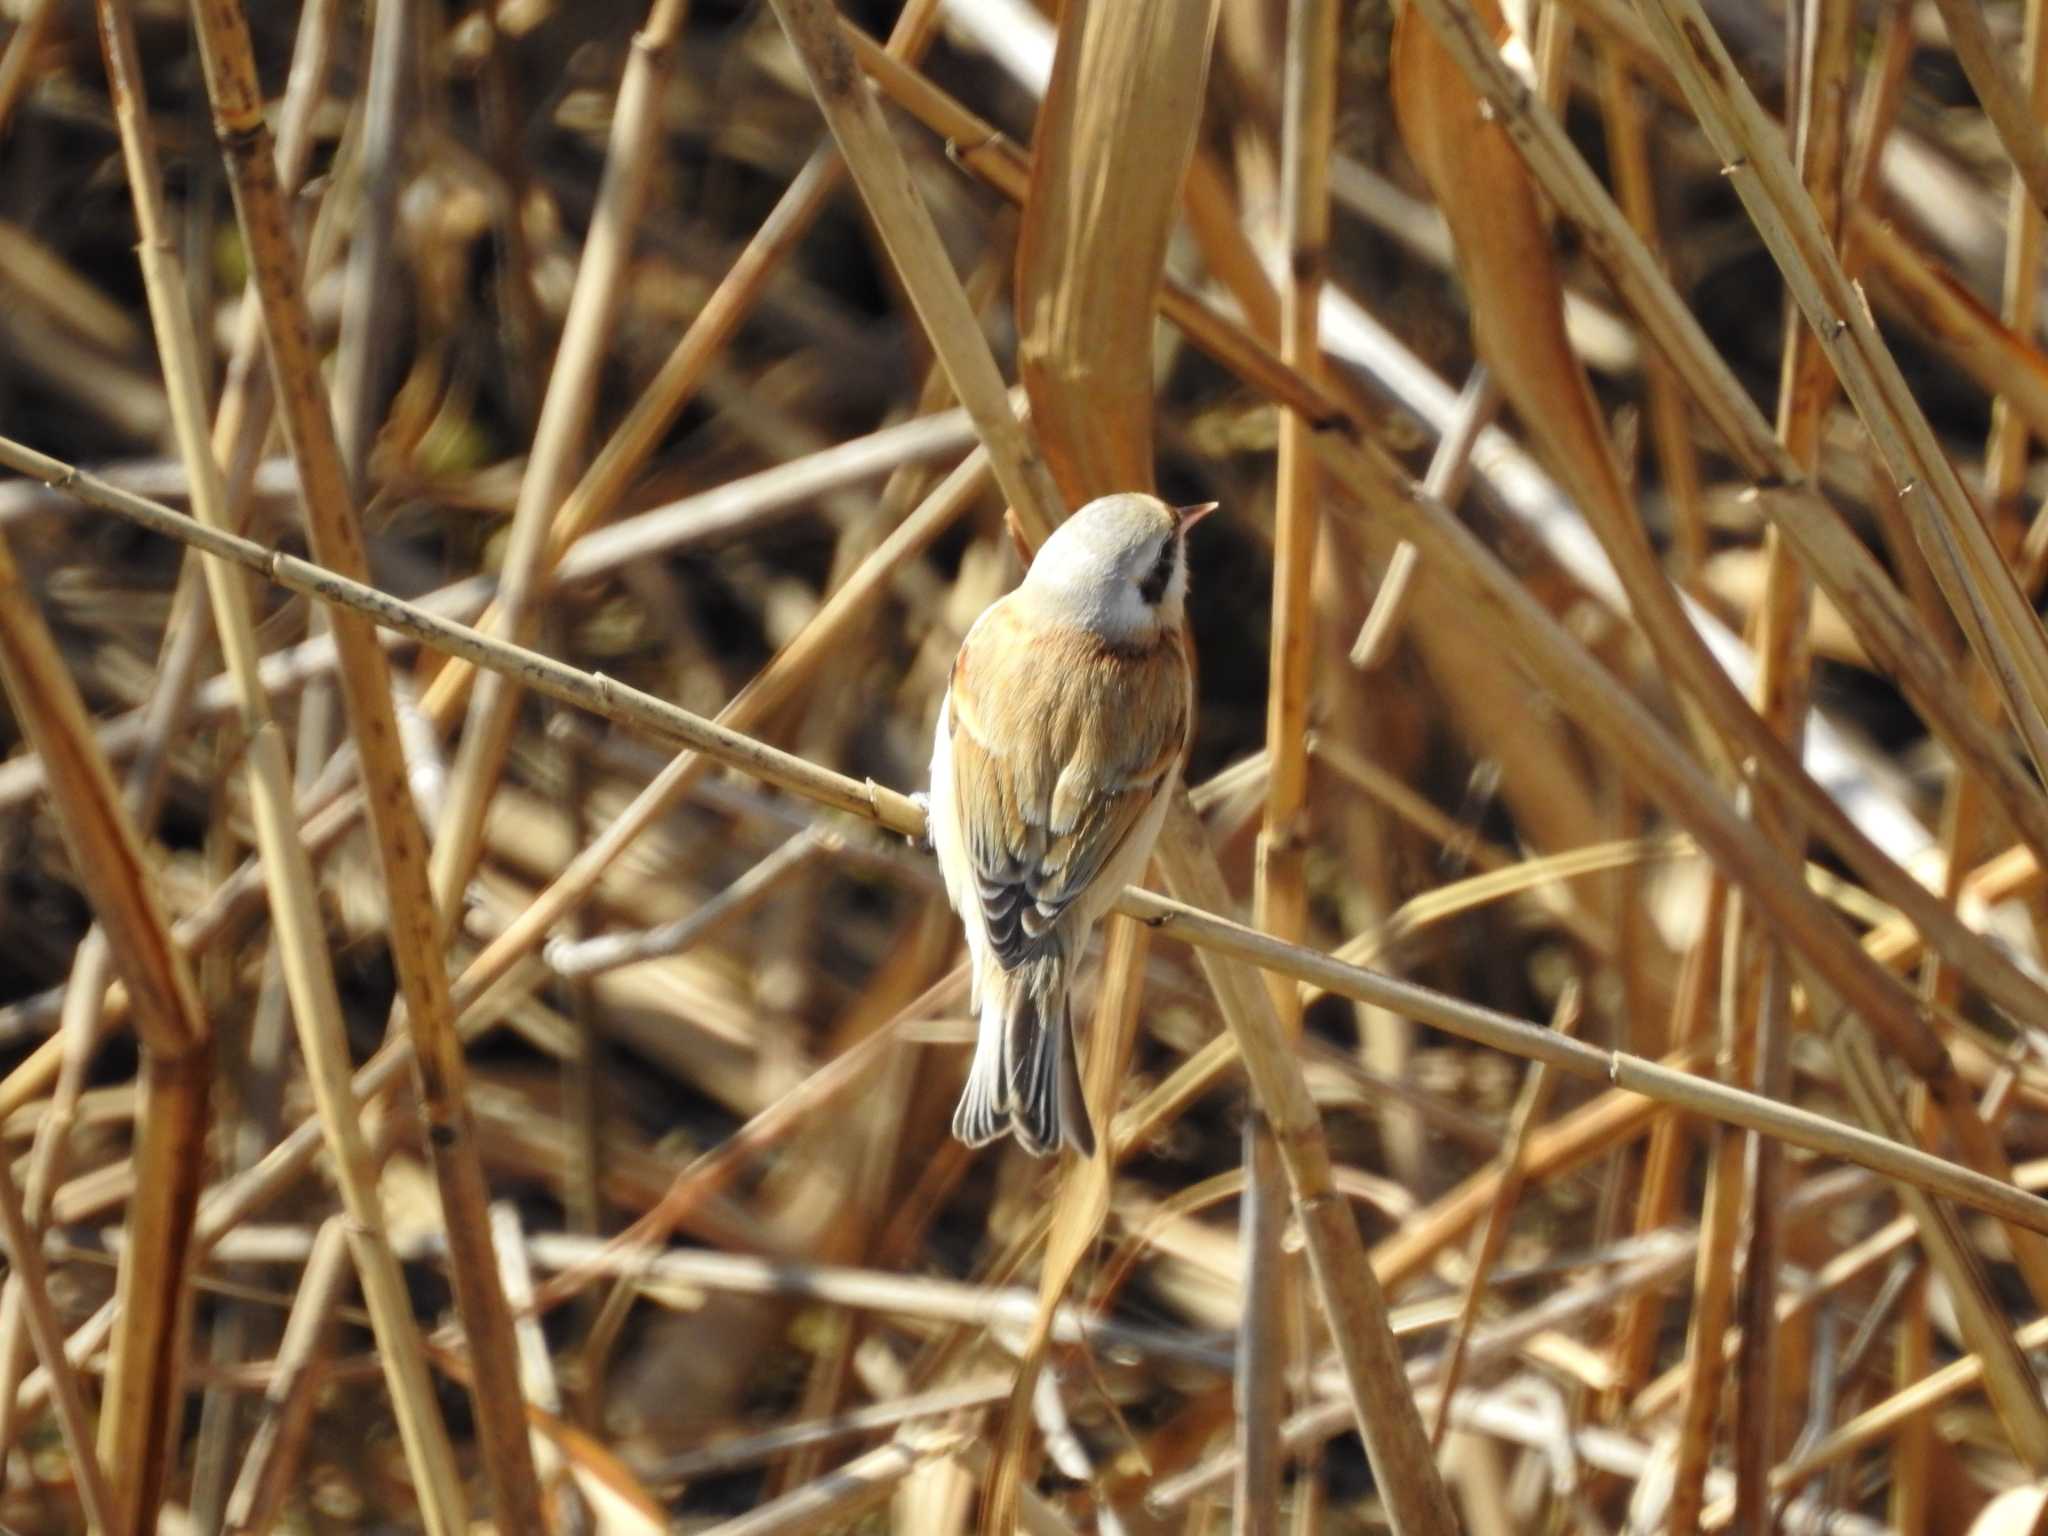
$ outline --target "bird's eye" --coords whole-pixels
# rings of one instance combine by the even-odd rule
[[[1176,540],[1168,539],[1162,545],[1151,568],[1139,584],[1140,597],[1149,605],[1157,605],[1161,600],[1174,572],[1175,564]]]

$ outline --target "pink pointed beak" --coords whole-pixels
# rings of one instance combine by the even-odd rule
[[[1184,535],[1197,523],[1217,509],[1220,503],[1212,501],[1204,503],[1175,508],[1174,513],[1176,520],[1176,534]]]

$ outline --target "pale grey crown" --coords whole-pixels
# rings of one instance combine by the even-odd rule
[[[1187,580],[1182,519],[1171,506],[1149,493],[1123,492],[1097,498],[1074,513],[1044,542],[1023,583],[1026,591],[1055,608],[1056,613],[1115,640],[1143,638],[1181,620]]]

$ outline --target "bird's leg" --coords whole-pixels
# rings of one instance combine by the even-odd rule
[[[923,813],[925,821],[925,829],[919,838],[905,838],[914,846],[927,854],[935,851],[930,831],[930,796],[928,791],[913,791],[908,797]]]

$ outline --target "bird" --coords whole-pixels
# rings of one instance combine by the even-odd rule
[[[1218,504],[1175,507],[1150,494],[1123,492],[1097,498],[1075,512],[1044,541],[1019,585],[984,610],[962,639],[936,723],[926,804],[928,835],[968,945],[978,1043],[952,1125],[958,1140],[977,1147],[1012,1132],[1025,1151],[1042,1158],[1065,1146],[1092,1157],[1095,1139],[1080,1081],[1070,1008],[1070,985],[1094,926],[1127,884],[1142,877],[1181,773],[1195,720],[1195,658],[1186,615],[1188,531]]]

